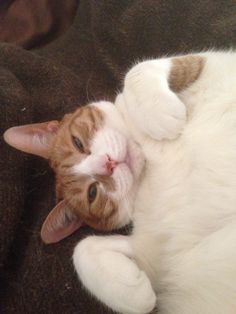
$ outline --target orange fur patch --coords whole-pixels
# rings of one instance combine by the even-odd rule
[[[191,55],[186,56],[173,58],[172,59],[172,65],[168,81],[169,81],[169,85],[171,89],[175,92],[180,92],[196,81],[200,75],[204,66],[205,62],[205,61],[204,57],[197,56]]]
[[[50,163],[56,174],[56,190],[58,200],[65,199],[75,215],[79,215],[83,220],[91,226],[97,229],[106,230],[113,229],[118,206],[115,202],[109,199],[106,192],[111,192],[115,190],[114,180],[109,176],[95,176],[95,179],[87,175],[78,175],[74,174],[70,171],[74,165],[80,163],[90,152],[90,143],[95,134],[103,125],[104,118],[103,114],[98,108],[91,106],[86,106],[78,109],[72,114],[66,114],[61,122],[60,127],[52,145],[50,156]],[[98,188],[96,198],[92,204],[89,203],[87,193],[89,186],[96,181],[98,182]],[[83,153],[77,149],[72,140],[73,136],[79,138],[83,145],[84,149]],[[103,188],[99,185],[101,184]]]

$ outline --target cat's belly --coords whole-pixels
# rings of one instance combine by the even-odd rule
[[[147,272],[152,281],[154,288],[158,291],[162,283],[164,284],[171,267],[187,254],[196,246],[212,234],[219,231],[235,221],[235,231],[236,229],[236,150],[225,141],[225,146],[222,139],[222,152],[216,152],[218,147],[208,149],[205,145],[204,153],[212,159],[203,158],[202,151],[199,156],[187,153],[193,148],[182,141],[175,146],[176,151],[166,149],[162,157],[158,150],[158,163],[152,163],[147,170],[146,178],[140,186],[136,199],[132,243],[138,264]],[[194,149],[201,149],[200,145]],[[236,232],[235,234],[235,246],[236,244]]]

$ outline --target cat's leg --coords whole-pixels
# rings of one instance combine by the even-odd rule
[[[181,57],[165,58],[141,62],[132,68],[127,74],[125,78],[124,87],[123,91],[121,95],[125,103],[126,109],[136,127],[146,134],[157,140],[168,139],[174,139],[181,133],[186,121],[186,107],[177,94],[184,90],[196,81],[200,75],[204,65],[204,57],[200,55],[187,55]]]
[[[132,249],[130,245],[128,236],[123,236],[117,235],[115,236],[91,236],[81,241],[75,248],[73,256],[74,265],[79,277],[86,288],[101,301],[114,310],[121,313],[140,314],[148,313],[154,308],[156,301],[156,297],[146,273],[139,269],[132,257]]]

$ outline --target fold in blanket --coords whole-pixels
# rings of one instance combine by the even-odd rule
[[[81,0],[74,23],[64,35],[41,49],[28,51],[12,45],[4,44],[0,45],[0,122],[1,134],[9,127],[20,124],[45,121],[62,117],[64,113],[93,100],[106,99],[113,100],[118,89],[122,88],[122,77],[135,60],[214,47],[221,48],[233,47],[236,43],[236,2],[231,0],[178,1],[172,0],[119,0]],[[46,246],[41,242],[39,234],[42,223],[54,203],[54,185],[53,174],[44,160],[18,152],[6,145],[1,138],[0,147],[1,154],[0,163],[0,233],[0,246],[1,290],[0,303],[1,313],[67,313],[111,313],[86,293],[76,277],[71,260],[73,249],[77,242],[92,232],[89,228],[81,229],[70,237],[57,244]]]
[[[0,7],[0,18],[1,22],[0,33],[0,41],[19,45],[27,49],[44,45],[61,35],[71,24],[76,12],[76,10],[79,0],[39,0],[1,0]]]

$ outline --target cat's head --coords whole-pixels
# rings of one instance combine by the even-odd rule
[[[43,240],[48,243],[59,241],[77,229],[83,222],[97,229],[104,230],[112,230],[123,226],[130,222],[132,216],[134,196],[144,164],[144,159],[139,146],[132,140],[120,114],[112,103],[106,102],[97,102],[78,109],[73,113],[65,115],[61,122],[53,121],[44,123],[13,127],[5,132],[4,137],[8,143],[18,149],[47,158],[56,174],[56,189],[59,203],[49,214],[43,225],[41,233]]]

